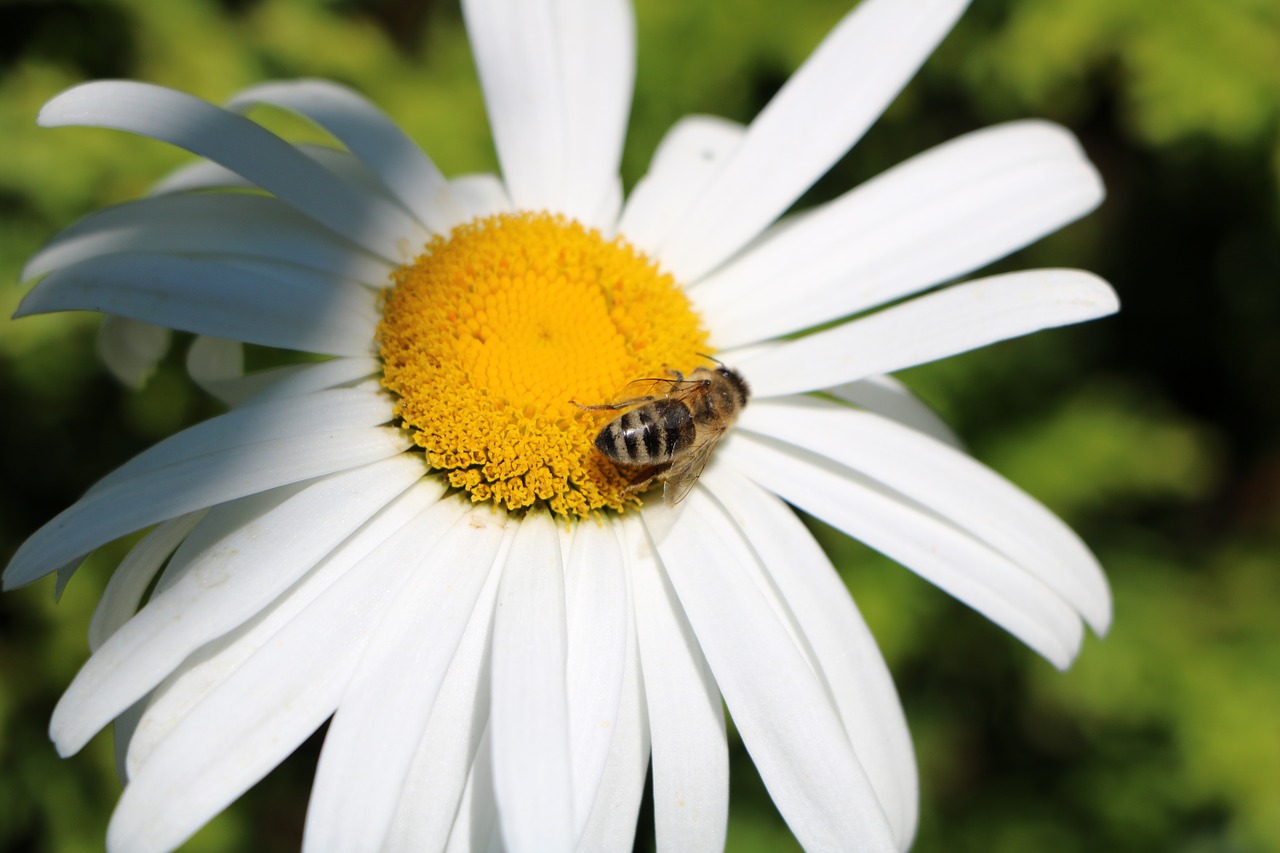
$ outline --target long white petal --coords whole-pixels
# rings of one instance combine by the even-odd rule
[[[626,850],[633,847],[650,754],[649,729],[641,673],[634,607],[628,606],[626,616],[627,626],[624,669],[617,714],[601,779],[584,829],[578,841],[577,853],[593,853],[597,851]]]
[[[555,11],[556,49],[564,92],[566,167],[563,212],[591,226],[613,225],[614,216],[602,221],[599,215],[611,212],[608,200],[617,181],[628,117],[630,112],[635,72],[635,20],[630,0],[557,0]]]
[[[634,25],[629,5],[621,0],[467,0],[463,10],[504,177],[514,204],[519,209],[559,212],[588,222],[607,194],[617,172],[634,71]]]
[[[205,381],[206,388],[229,406],[254,405],[279,401],[292,397],[304,397],[320,391],[342,388],[374,376],[381,370],[379,361],[371,357],[334,358],[317,364],[291,365],[258,371],[233,378]]]
[[[461,176],[450,181],[450,190],[466,221],[511,212],[513,208],[505,187],[497,176],[489,174],[473,174]]]
[[[946,422],[898,379],[887,375],[873,375],[847,384],[828,389],[827,393],[837,398],[869,410],[957,448],[963,448],[963,443]]]
[[[1041,504],[968,455],[877,416],[813,398],[761,401],[744,413],[740,427],[791,443],[832,459],[878,481],[991,545],[1051,588],[1083,616],[1098,633],[1106,632],[1111,617],[1111,600],[1107,582],[1097,561],[1076,534]]]
[[[783,499],[890,557],[1005,628],[1060,669],[1066,668],[1079,649],[1084,629],[1076,612],[1053,591],[997,551],[909,499],[835,463],[832,459],[741,431],[716,449],[737,468]]]
[[[24,281],[91,258],[120,253],[211,255],[225,254],[277,260],[379,287],[386,286],[394,266],[314,223],[276,198],[244,193],[218,193],[153,197],[125,203],[93,213],[60,232],[27,263],[21,276]]]
[[[565,567],[567,631],[566,678],[575,800],[575,838],[582,834],[596,796],[621,711],[619,704],[624,678],[628,617],[627,582],[619,544],[612,525],[581,524],[576,527]]]
[[[204,699],[232,677],[241,666],[271,642],[278,632],[343,576],[439,500],[445,489],[437,478],[421,479],[329,554],[316,568],[244,625],[210,643],[191,656],[152,693],[128,750],[128,775],[135,776],[157,748]],[[439,516],[433,527],[416,526],[414,547],[424,552],[463,510],[460,503],[453,515]]]
[[[641,523],[622,519],[652,745],[652,763],[656,842],[659,850],[716,851],[723,850],[728,820],[728,760],[724,714],[718,689],[703,654],[661,564],[656,560],[651,539]]]
[[[151,585],[160,569],[207,512],[202,510],[157,525],[144,539],[134,546],[112,574],[94,612],[89,629],[89,647],[94,652],[136,613],[147,590]]]
[[[690,116],[682,119],[669,130],[657,148],[648,172],[639,182],[627,200],[618,225],[618,232],[640,251],[653,255],[686,210],[696,202],[702,192],[743,139],[745,127],[735,122],[710,116]]]
[[[379,317],[376,292],[325,273],[284,266],[250,268],[244,262],[141,253],[121,253],[93,258],[54,270],[29,291],[14,317],[73,310],[98,311],[180,330],[297,351],[344,356],[369,355]]]
[[[422,561],[421,544],[444,517],[450,525],[463,508],[460,501],[441,501],[400,530],[338,580],[281,629],[188,714],[156,748],[125,788],[108,829],[108,849],[153,853],[172,850],[289,755],[332,714],[357,667],[373,624]]]
[[[379,850],[391,823],[401,788],[425,729],[437,695],[488,578],[495,573],[494,563],[507,523],[506,516],[481,505],[459,520],[429,552],[379,620],[327,733],[309,803],[302,849],[309,852]],[[491,601],[483,621],[493,610]]]
[[[574,848],[574,800],[566,680],[566,623],[563,563],[555,525],[546,513],[531,513],[523,519],[504,565],[493,629],[491,736],[493,740],[494,783],[504,847],[509,851],[568,850]]]
[[[421,477],[421,467],[412,457],[403,456],[323,479],[280,501],[272,495],[257,496],[213,510],[202,524],[218,525],[219,516],[229,516],[231,532],[201,545],[198,556],[182,565],[180,574],[162,587],[138,614],[113,634],[80,670],[55,709],[49,728],[62,755],[76,752],[98,730],[161,681],[194,650],[252,618],[366,520]]]
[[[1068,130],[1044,122],[1026,121],[984,129],[944,144],[893,169],[806,215],[795,227],[776,230],[695,286],[690,294],[702,315],[717,318],[713,345],[724,348],[777,337],[854,314],[972,272],[1060,228],[1096,207],[1104,195],[1100,178]]]
[[[379,198],[357,192],[283,140],[248,119],[184,93],[145,83],[117,80],[88,82],[67,90],[50,100],[42,109],[37,122],[44,127],[80,125],[119,129],[164,141],[221,164],[242,175],[330,229],[392,261],[407,260],[413,249],[406,253],[399,243],[423,233],[407,214]]]
[[[802,846],[809,851],[894,851],[898,849],[884,811],[852,747],[827,690],[793,642],[785,626],[743,565],[757,560],[732,521],[698,488],[687,497],[678,520],[658,547],[668,575],[747,748],[773,800]]]
[[[353,90],[325,80],[297,80],[264,83],[239,92],[227,104],[228,109],[244,113],[259,103],[275,106],[306,116],[338,139],[382,182],[387,191],[429,228],[438,233],[447,233],[463,220],[450,195],[448,185],[439,169],[413,140],[381,110]]]
[[[1072,270],[1034,270],[994,276],[956,285],[832,328],[766,349],[735,363],[748,379],[756,398],[788,395],[827,388],[881,373],[889,373],[1043,329],[1081,322],[1114,313],[1119,303],[1111,286],[1093,274]]]
[[[103,316],[96,341],[96,347],[99,357],[112,375],[128,387],[140,390],[155,371],[160,361],[168,351],[172,337],[172,329],[108,314]]]
[[[470,770],[447,845],[444,853],[502,853],[501,834],[498,830],[497,806],[495,799],[493,774],[492,745],[490,730],[486,727]]]
[[[889,821],[899,849],[907,850],[914,834],[918,812],[918,780],[911,739],[891,675],[870,632],[828,558],[795,514],[782,502],[726,466],[713,466],[701,479],[741,529],[805,637],[843,721],[843,727]]]
[[[26,584],[124,534],[193,511],[266,490],[353,468],[397,455],[410,446],[402,431],[391,427],[355,427],[256,441],[249,435],[239,444],[203,451],[155,469],[97,487],[31,536],[18,550],[3,575],[6,588]]]
[[[901,90],[955,22],[968,0],[864,0],[834,29],[751,124],[745,138],[694,207],[681,220],[657,253],[664,265],[685,281],[694,281],[727,259],[791,206],[797,198],[849,150]]]

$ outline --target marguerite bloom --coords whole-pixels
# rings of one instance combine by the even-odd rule
[[[847,591],[788,503],[869,544],[988,616],[1060,668],[1077,654],[1084,624],[1105,632],[1111,605],[1103,573],[1077,536],[1039,504],[956,448],[949,432],[888,373],[1000,340],[1114,312],[1117,300],[1107,284],[1085,272],[1042,269],[941,287],[1087,213],[1103,196],[1097,175],[1067,131],[1038,121],[1001,125],[946,143],[803,215],[779,218],[868,128],[954,23],[965,0],[866,0],[845,18],[750,126],[693,116],[669,131],[644,178],[624,201],[617,174],[634,69],[632,12],[625,0],[465,0],[464,7],[503,175],[448,178],[381,112],[352,91],[318,80],[266,84],[238,94],[225,109],[137,81],[85,83],[51,100],[40,123],[113,127],[173,143],[203,157],[142,200],[96,213],[58,235],[26,268],[36,283],[19,314],[86,309],[104,312],[103,351],[120,370],[146,366],[167,328],[192,332],[191,373],[231,406],[227,413],[171,437],[116,470],[22,545],[3,576],[9,587],[73,569],[99,545],[150,527],[113,576],[90,628],[93,653],[56,708],[50,730],[59,752],[71,755],[114,720],[126,785],[107,833],[111,851],[170,851],[262,777],[331,717],[305,824],[305,850],[629,850],[649,762],[659,850],[718,850],[724,844],[728,799],[726,706],[783,817],[807,850],[900,850],[910,846],[917,820],[917,779],[908,731],[888,672]],[[752,397],[686,498],[672,509],[592,444],[633,381],[712,365],[709,355],[745,376]],[[289,109],[328,130],[342,148],[291,145],[242,114],[258,104]],[[239,342],[328,356],[321,361],[245,375],[239,364]]]

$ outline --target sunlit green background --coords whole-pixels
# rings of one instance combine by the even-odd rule
[[[923,780],[919,851],[1280,851],[1280,215],[1280,2],[1265,0],[976,0],[967,17],[875,129],[810,196],[822,200],[939,141],[999,121],[1038,115],[1072,126],[1103,173],[1110,195],[1101,211],[999,266],[1080,266],[1108,277],[1125,303],[1119,317],[1004,344],[910,372],[905,378],[955,425],[976,455],[1044,501],[1082,533],[1107,566],[1116,598],[1115,630],[1102,642],[1090,638],[1075,668],[1063,675],[946,595],[847,540],[819,530],[881,641],[912,725]],[[37,130],[33,121],[41,102],[84,78],[129,77],[181,88],[216,101],[265,78],[319,75],[351,83],[388,109],[450,174],[492,168],[494,159],[456,3],[418,0],[0,0],[0,315],[9,316],[22,293],[20,265],[46,238],[87,211],[136,196],[186,156],[159,144],[102,130]],[[0,428],[3,432],[0,557],[126,457],[217,408],[182,379],[180,349],[143,391],[123,390],[94,359],[94,316],[62,315],[0,322]],[[0,596],[0,850],[99,850],[117,790],[108,734],[69,761],[58,760],[44,732],[54,701],[85,658],[88,616],[124,543],[93,556],[55,606],[50,581]],[[854,0],[637,0],[641,57],[624,177],[633,184],[664,130],[683,113],[708,112],[748,121]],[[317,739],[188,844],[189,851],[295,850],[318,745]],[[765,852],[795,848],[739,744],[735,744],[729,849]]]

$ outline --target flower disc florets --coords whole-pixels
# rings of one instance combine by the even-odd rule
[[[666,369],[690,369],[707,350],[706,333],[675,280],[620,238],[609,240],[575,222],[544,214],[504,214],[461,225],[446,237],[434,237],[418,259],[396,271],[384,299],[379,338],[384,366],[383,385],[396,395],[395,415],[425,452],[427,463],[477,500],[493,500],[513,510],[543,502],[559,515],[584,517],[605,507],[620,510],[638,500],[626,492],[627,479],[592,447],[593,438],[611,413],[580,408],[628,397],[627,386],[641,378],[664,375]]]

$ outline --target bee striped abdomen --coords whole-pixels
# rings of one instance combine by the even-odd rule
[[[595,446],[607,457],[627,465],[648,465],[667,462],[693,442],[696,434],[696,425],[688,407],[679,400],[663,399],[627,412],[616,419],[597,435]]]

